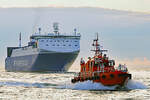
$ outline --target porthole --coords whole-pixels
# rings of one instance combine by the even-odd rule
[[[114,74],[110,74],[110,77],[113,78],[114,78]]]
[[[102,79],[105,79],[107,77],[104,75],[102,75]]]

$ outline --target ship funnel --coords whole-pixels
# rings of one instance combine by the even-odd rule
[[[55,34],[59,35],[59,28],[58,23],[54,22],[56,23],[53,23],[54,32]]]

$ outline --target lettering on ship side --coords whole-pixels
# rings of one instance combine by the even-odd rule
[[[19,66],[17,67],[22,66],[28,66],[28,61],[26,60],[16,60],[18,61],[14,61],[14,66]]]

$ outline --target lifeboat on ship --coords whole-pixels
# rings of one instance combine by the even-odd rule
[[[119,66],[115,68],[115,62],[114,60],[110,60],[107,56],[106,53],[104,55],[104,52],[107,52],[108,51],[100,48],[102,47],[98,42],[98,35],[97,33],[97,38],[93,40],[93,42],[92,46],[94,46],[94,50],[91,50],[95,52],[95,54],[93,58],[89,57],[87,62],[84,61],[82,57],[80,63],[81,66],[81,69],[79,73],[77,73],[73,79],[70,81],[73,83],[88,81],[89,80],[94,82],[95,83],[100,83],[106,86],[112,86],[117,85],[123,87],[121,86],[125,86],[129,79],[130,81],[131,77],[131,74],[129,73],[127,68],[126,65],[123,65],[119,64]]]

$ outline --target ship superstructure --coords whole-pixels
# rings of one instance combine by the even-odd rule
[[[58,23],[54,23],[53,25],[54,29],[54,33],[42,34],[41,33],[41,28],[39,28],[39,32],[34,34],[31,36],[30,37],[30,42],[28,42],[28,46],[21,47],[21,42],[19,45],[19,47],[8,47],[7,50],[7,57],[5,63],[5,69],[8,71],[67,71],[74,61],[78,55],[80,50],[80,33],[77,33],[75,28],[73,35],[63,35],[59,33]],[[21,41],[21,37],[19,40]]]

